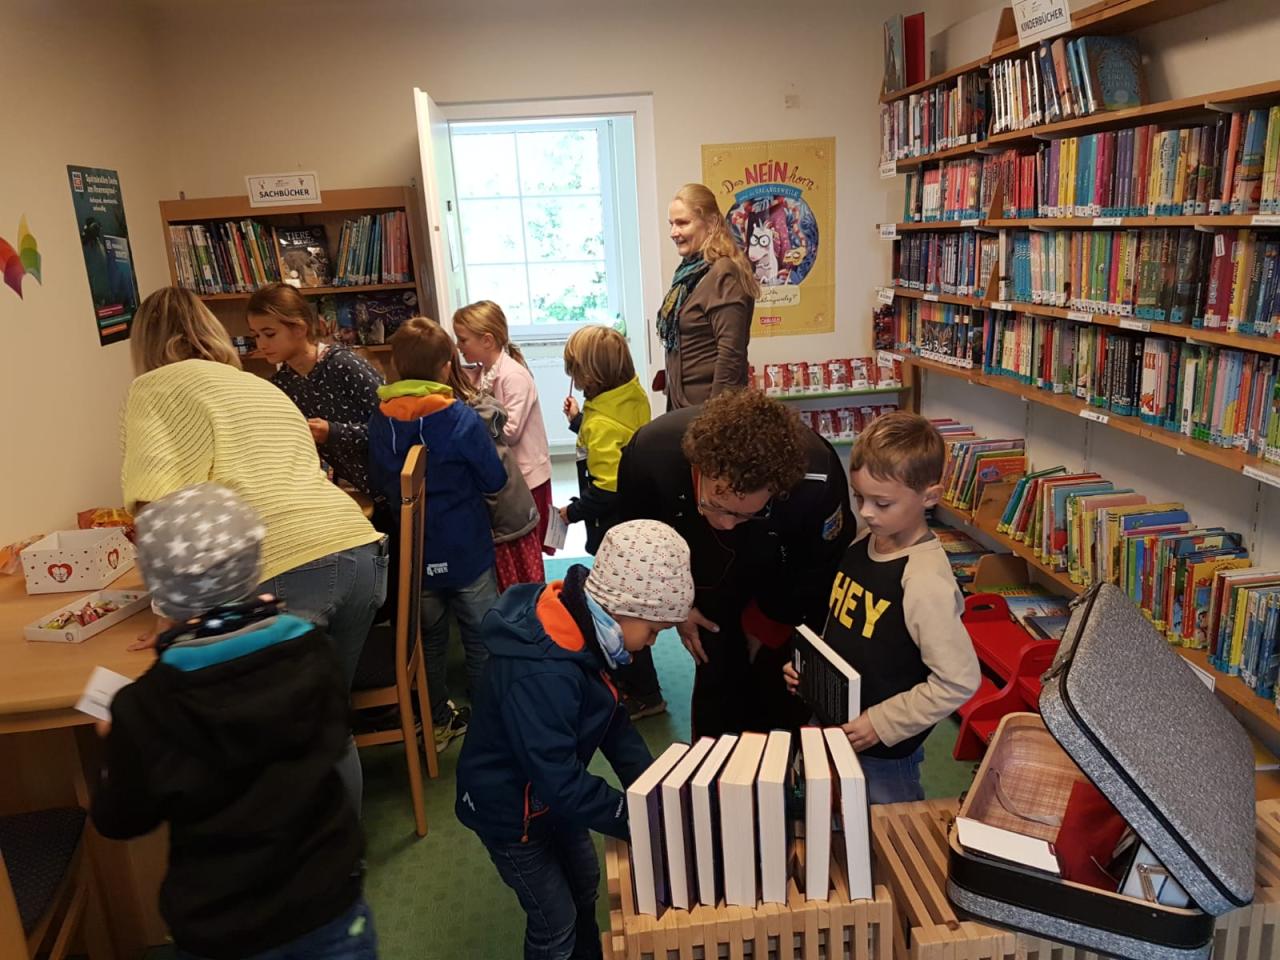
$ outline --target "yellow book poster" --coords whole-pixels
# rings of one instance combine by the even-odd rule
[[[715,193],[736,242],[748,254],[762,293],[755,303],[752,337],[826,333],[834,332],[835,180],[835,138],[702,145],[703,182]]]

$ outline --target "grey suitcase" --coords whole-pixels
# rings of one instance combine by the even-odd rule
[[[1194,901],[1193,908],[1175,908],[1104,891],[970,854],[959,846],[955,827],[951,827],[947,891],[952,903],[976,917],[1110,955],[1137,960],[1198,960],[1211,956],[1214,916],[1248,904],[1253,898],[1255,818],[1253,755],[1247,736],[1226,709],[1118,587],[1104,583],[1076,602],[1055,661],[1045,676],[1040,700],[1041,716],[1017,713],[1004,718],[959,813],[1028,834],[1038,830],[1021,819],[1028,813],[1050,821],[1061,814],[1074,779],[1086,777],[1095,784]],[[1021,823],[1000,822],[1013,796]],[[1040,838],[1052,841],[1057,827],[1040,826]]]

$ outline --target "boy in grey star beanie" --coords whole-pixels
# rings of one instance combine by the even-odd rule
[[[153,594],[152,605],[155,613],[180,623],[215,608],[246,599],[259,582],[260,550],[266,530],[257,513],[230,490],[208,482],[183,489],[147,505],[136,518],[136,560],[148,588]]]

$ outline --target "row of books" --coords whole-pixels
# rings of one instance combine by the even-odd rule
[[[204,294],[248,292],[282,278],[277,251],[280,238],[272,226],[247,219],[239,221],[226,221],[191,224],[170,224],[169,229],[170,246],[180,286]]]
[[[939,151],[985,140],[988,134],[989,84],[986,77],[976,72],[959,76],[880,107],[881,163],[928,155]]]
[[[1070,601],[1035,584],[1010,584],[984,587],[983,592],[998,594],[1004,598],[1013,619],[1032,637],[1039,640],[1061,640],[1070,616]]]
[[[911,222],[962,221],[986,217],[998,192],[1002,200],[1001,217],[1008,218],[1032,216],[1025,204],[1035,202],[1036,155],[1020,155],[1016,150],[1010,149],[997,154],[946,160],[935,167],[919,171],[911,170],[905,174],[903,221]]]
[[[894,285],[908,289],[959,296],[985,297],[999,259],[1000,247],[998,236],[962,230],[962,232],[921,232],[904,235],[894,247]]]
[[[1190,228],[1118,231],[1002,231],[999,242],[1000,300],[1039,304],[1271,338],[1280,337],[1280,235],[1247,229],[1208,233]]]
[[[395,210],[379,214],[368,214],[344,221],[340,235],[337,259],[337,269],[332,282],[335,286],[406,283],[412,279],[407,217],[404,211]]]
[[[1101,112],[1136,107],[1146,102],[1147,90],[1137,42],[1133,37],[1087,36],[1070,39],[1061,38],[1041,43],[1021,56],[994,62],[989,66],[993,95],[992,133],[999,133]]]
[[[1021,476],[1026,470],[1025,442],[1021,439],[1005,439],[995,440],[973,437],[952,440],[948,445],[948,456],[941,482],[943,500],[962,510],[973,510],[981,501],[984,488],[991,483],[998,483],[1012,476]]]
[[[914,351],[925,358],[1008,377],[1053,393],[1073,396],[1103,411],[1137,417],[1148,425],[1280,463],[1280,361],[1278,357],[1095,326],[1068,320],[999,311],[972,312],[951,305],[907,302],[899,308],[899,349]]]
[[[1277,699],[1277,676],[1280,672],[1280,569],[1234,568],[1225,565],[1214,572],[1209,591],[1208,613],[1202,619],[1197,612],[1196,635],[1203,638],[1211,665],[1223,672],[1238,676],[1259,695],[1273,700]]]
[[[946,525],[935,519],[930,519],[930,529],[943,547],[955,578],[962,590],[968,591],[975,578],[979,561],[984,556],[988,555],[992,552],[962,531]]]
[[[801,729],[798,748],[787,730],[701,738],[693,745],[674,743],[626,790],[631,838],[631,859],[637,913],[658,916],[666,906],[687,910],[698,904],[755,907],[759,902],[786,903],[792,867],[795,829],[787,797],[803,795],[804,868],[796,870],[796,880],[808,900],[828,900],[830,889],[830,865],[833,852],[845,867],[851,899],[869,899],[873,895],[870,870],[870,829],[865,776],[845,733],[838,727]],[[833,832],[839,832],[844,842],[833,843]]]

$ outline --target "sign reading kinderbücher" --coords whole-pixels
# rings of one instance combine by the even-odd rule
[[[1071,27],[1071,17],[1068,0],[1014,0],[1013,9],[1020,46],[1065,32]]]
[[[321,202],[317,174],[313,172],[297,172],[288,174],[246,176],[250,207],[262,207],[317,204]]]

